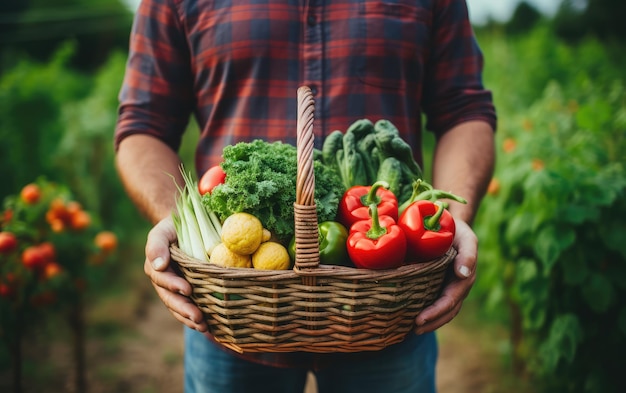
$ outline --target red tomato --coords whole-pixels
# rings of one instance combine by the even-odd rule
[[[23,201],[28,204],[34,204],[38,202],[41,196],[41,192],[40,187],[36,184],[32,183],[23,187],[20,193],[20,195]]]
[[[204,195],[212,192],[213,188],[218,185],[224,183],[226,177],[226,173],[223,170],[220,165],[215,165],[205,172],[201,178],[198,184],[198,188],[201,195]]]
[[[49,242],[45,242],[40,244],[37,246],[45,261],[46,262],[53,261],[56,257],[56,249],[53,243]]]
[[[17,248],[17,239],[14,234],[10,232],[5,231],[0,233],[0,254],[7,254],[11,252]]]
[[[88,228],[91,224],[91,218],[89,213],[83,210],[79,210],[72,214],[70,224],[72,229],[80,231]]]
[[[29,269],[33,269],[41,267],[46,263],[46,256],[42,249],[37,246],[30,246],[25,249],[22,253],[21,259],[24,266]]]
[[[53,278],[58,275],[62,273],[62,268],[58,263],[54,262],[50,262],[45,265],[45,266],[43,270],[43,277],[48,280]]]
[[[112,232],[108,231],[101,231],[95,236],[94,241],[95,245],[105,253],[110,253],[114,251],[117,247],[118,241],[116,234]]]

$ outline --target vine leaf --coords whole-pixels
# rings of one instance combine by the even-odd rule
[[[540,356],[543,362],[544,370],[549,373],[555,371],[560,360],[563,359],[569,364],[574,360],[578,344],[583,340],[583,331],[579,320],[576,315],[570,313],[568,314],[558,315],[553,322],[548,336],[545,342],[540,346]]]
[[[558,229],[552,226],[547,226],[539,232],[534,246],[534,250],[537,256],[548,272],[551,271],[553,266],[563,251],[572,245],[576,239],[576,232],[571,228],[567,227]]]

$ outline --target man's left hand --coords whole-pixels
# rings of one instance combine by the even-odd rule
[[[461,220],[455,218],[456,229],[456,233],[453,245],[458,253],[454,261],[454,275],[443,289],[440,298],[431,305],[422,311],[416,318],[416,334],[423,334],[435,330],[449,322],[458,314],[461,308],[463,300],[467,297],[475,281],[475,275],[478,245],[478,239],[468,224]]]

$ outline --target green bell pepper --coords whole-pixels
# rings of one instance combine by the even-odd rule
[[[348,231],[345,226],[338,222],[332,221],[326,221],[318,224],[319,240],[319,250],[320,264],[331,265],[338,265],[354,267],[348,255],[346,243],[348,235]],[[292,261],[295,261],[296,248],[295,243],[295,237],[293,237],[289,245],[288,251]]]

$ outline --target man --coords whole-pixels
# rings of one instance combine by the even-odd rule
[[[320,392],[434,392],[437,349],[434,331],[456,316],[475,279],[477,240],[470,226],[494,168],[493,142],[496,118],[490,92],[481,85],[482,58],[469,22],[465,0],[347,1],[271,1],[143,0],[138,10],[133,27],[128,65],[120,97],[121,103],[116,134],[117,168],[129,195],[154,225],[147,239],[144,268],[162,301],[176,319],[185,325],[185,389],[191,392],[302,391],[307,370],[315,371]],[[335,129],[344,130],[356,119],[387,119],[397,126],[421,163],[422,113],[426,116],[428,129],[435,133],[437,142],[433,162],[433,186],[466,197],[468,204],[451,203],[449,208],[457,223],[455,277],[444,290],[440,299],[416,318],[416,334],[409,334],[404,342],[378,352],[346,354],[235,354],[212,341],[200,311],[189,299],[191,286],[171,269],[168,247],[176,238],[171,218],[176,189],[170,175],[174,175],[180,185],[178,148],[190,114],[194,115],[201,132],[196,154],[197,175],[219,162],[223,146],[257,138],[296,143],[296,91],[299,86],[310,85],[316,100],[315,129],[316,147],[321,147],[324,136]]]

